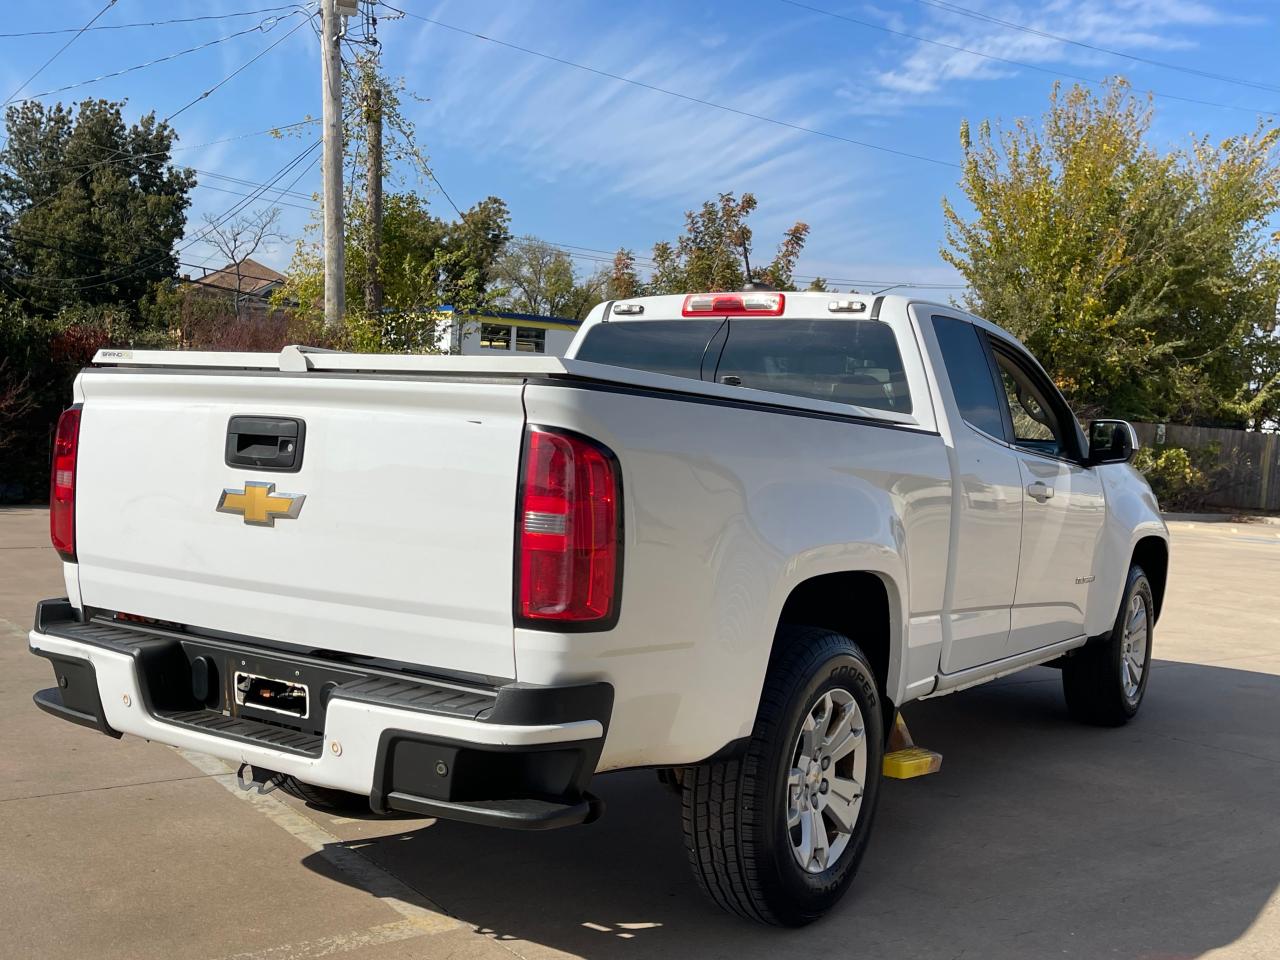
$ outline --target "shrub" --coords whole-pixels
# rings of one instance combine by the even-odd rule
[[[161,348],[172,344],[166,333],[132,327],[125,312],[114,307],[71,307],[55,317],[29,316],[13,303],[0,302],[0,441],[0,502],[44,500],[48,493],[50,448],[53,430],[60,412],[72,402],[72,384],[79,370],[88,364],[98,349],[105,347]]]
[[[1202,511],[1211,495],[1230,487],[1235,470],[1232,463],[1222,461],[1219,444],[1212,444],[1196,449],[1168,446],[1158,448],[1144,447],[1137,452],[1133,464],[1147,479],[1158,499],[1162,509],[1172,511]]]

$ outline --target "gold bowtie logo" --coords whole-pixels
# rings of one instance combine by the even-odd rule
[[[306,496],[275,492],[275,483],[250,481],[245,483],[243,491],[227,487],[222,493],[216,509],[220,512],[243,516],[245,524],[273,527],[277,518],[294,519],[298,517]]]

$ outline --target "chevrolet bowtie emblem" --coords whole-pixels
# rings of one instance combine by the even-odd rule
[[[216,509],[220,512],[243,516],[245,524],[273,527],[277,518],[293,519],[298,517],[306,496],[275,492],[275,483],[250,481],[245,483],[243,491],[229,488],[223,490]]]

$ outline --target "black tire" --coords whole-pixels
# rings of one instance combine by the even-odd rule
[[[284,792],[316,808],[337,813],[369,813],[370,809],[368,797],[335,789],[307,784],[292,776],[287,775],[280,778],[278,785]]]
[[[1082,648],[1065,658],[1062,669],[1064,695],[1069,711],[1078,721],[1101,726],[1120,726],[1133,718],[1141,706],[1150,676],[1155,606],[1149,581],[1141,567],[1133,565],[1130,569],[1119,609],[1112,630],[1105,640]],[[1127,691],[1122,664],[1125,657],[1126,627],[1134,603],[1142,604],[1146,626],[1141,675],[1136,684],[1136,691]]]
[[[780,626],[752,734],[742,757],[686,768],[682,780],[682,808],[685,843],[691,866],[702,889],[721,907],[744,918],[777,925],[800,926],[818,919],[844,895],[855,875],[871,831],[881,779],[885,738],[880,694],[870,664],[854,642],[842,635],[819,628]],[[861,712],[866,768],[861,801],[848,843],[830,866],[820,872],[806,872],[792,851],[792,833],[787,824],[787,778],[802,725],[824,693],[839,689],[849,693]]]

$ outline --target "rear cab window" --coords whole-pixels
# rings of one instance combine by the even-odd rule
[[[721,318],[629,321],[612,320],[596,325],[589,330],[574,354],[576,359],[692,379],[703,379],[704,361],[707,365],[707,379],[713,373],[718,354],[718,342],[713,356],[712,344],[727,322]]]
[[[573,356],[577,359],[721,383],[909,415],[913,405],[896,334],[882,321],[846,318],[733,317],[729,319],[700,319],[627,321],[613,320],[591,327]]]
[[[906,414],[912,413],[912,401],[896,336],[891,328],[881,321],[857,319],[732,318],[715,376],[721,383],[732,377],[740,386]]]

